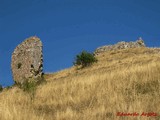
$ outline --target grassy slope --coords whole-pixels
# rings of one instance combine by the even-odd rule
[[[60,71],[56,73],[50,74],[46,74],[45,76],[47,83],[39,86],[36,91],[34,98],[29,94],[23,91],[16,87],[8,90],[4,90],[0,95],[0,120],[145,120],[156,120],[160,119],[160,117],[144,117],[140,116],[136,117],[122,117],[116,116],[117,112],[135,112],[139,113],[146,112],[155,112],[160,114],[160,109],[159,105],[160,101],[160,54],[156,53],[152,49],[144,48],[137,48],[135,49],[130,49],[124,50],[114,51],[103,53],[97,56],[99,61],[92,66],[81,70],[76,70],[74,67]]]

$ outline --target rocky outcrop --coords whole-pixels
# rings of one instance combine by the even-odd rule
[[[141,39],[143,38],[139,38],[137,41],[133,42],[132,41],[130,42],[126,42],[124,41],[116,43],[118,44],[113,45],[109,45],[100,47],[96,49],[94,53],[96,54],[94,55],[98,55],[100,53],[113,50],[125,49],[130,48],[145,47],[145,44],[143,40]]]
[[[12,54],[11,67],[14,81],[21,84],[23,83],[30,78],[34,78],[34,80],[40,80],[41,76],[42,78],[43,66],[43,60],[42,47],[42,43],[38,37],[34,36],[27,39],[23,42],[17,46]]]

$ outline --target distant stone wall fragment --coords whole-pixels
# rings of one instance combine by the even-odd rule
[[[116,43],[118,44],[113,45],[109,45],[100,47],[96,49],[94,53],[96,54],[94,55],[96,55],[103,52],[114,50],[124,49],[131,48],[145,47],[145,44],[141,37],[136,41],[134,42],[126,42],[124,41]]]
[[[42,77],[43,67],[43,60],[42,47],[42,43],[38,37],[30,37],[23,42],[17,46],[12,54],[11,66],[12,70],[13,78],[15,82],[23,84],[21,83],[23,83],[30,78],[34,78],[36,80],[37,80],[36,78],[40,78]]]

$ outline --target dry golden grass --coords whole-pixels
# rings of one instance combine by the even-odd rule
[[[78,70],[74,67],[60,71],[56,73],[50,74],[46,74],[45,77],[48,83],[39,85],[34,96],[32,99],[29,93],[24,92],[20,89],[16,87],[8,90],[4,90],[0,95],[0,120],[159,120],[160,118],[159,116],[154,117],[136,116],[128,116],[123,117],[121,116],[117,116],[117,112],[122,112],[129,113],[136,112],[140,114],[143,112],[154,112],[160,114],[160,109],[159,105],[160,101],[160,54],[154,52],[154,50],[146,48],[138,48],[134,49],[130,49],[124,50],[114,51],[103,53],[97,56],[99,61],[92,66],[84,69]]]

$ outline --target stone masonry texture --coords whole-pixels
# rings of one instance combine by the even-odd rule
[[[43,58],[42,47],[42,43],[38,37],[34,36],[27,39],[17,46],[12,54],[11,65],[12,72],[14,81],[17,83],[23,84],[24,82],[30,78],[34,78],[34,80],[38,80],[35,78],[40,78],[42,77],[43,67]]]
[[[121,41],[123,42],[118,42],[117,44],[113,45],[108,45],[100,47],[95,50],[94,54],[97,55],[100,53],[113,50],[125,49],[130,48],[145,47],[145,44],[143,40],[141,39],[143,38],[139,38],[137,41],[133,42],[127,42]]]

